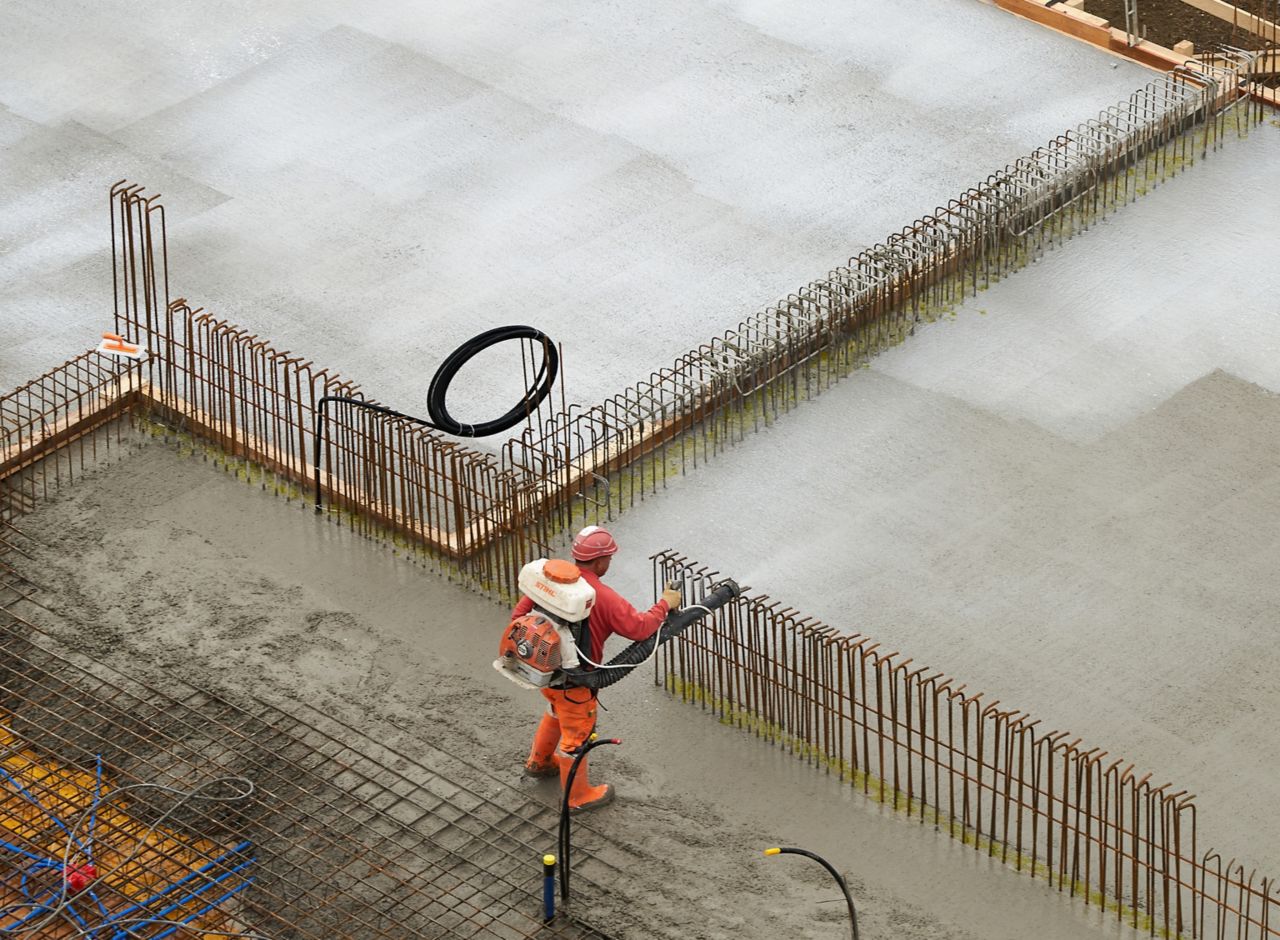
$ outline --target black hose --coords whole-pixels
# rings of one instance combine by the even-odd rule
[[[604,745],[620,745],[622,740],[614,738],[592,738],[578,747],[573,753],[573,761],[565,780],[559,824],[560,882],[561,903],[562,909],[568,905],[570,894],[571,829],[570,818],[571,813],[570,796],[575,778],[581,763],[588,753],[596,747]]]
[[[559,356],[555,346],[547,335],[533,327],[525,325],[511,325],[492,329],[477,335],[454,350],[439,367],[431,380],[427,393],[428,421],[384,406],[345,396],[322,396],[317,403],[313,428],[313,464],[316,512],[322,511],[321,472],[322,447],[327,429],[327,407],[329,403],[343,403],[404,420],[458,437],[483,437],[499,433],[513,427],[539,407],[552,390],[559,368]],[[521,400],[505,414],[494,420],[477,424],[464,424],[454,419],[447,409],[446,400],[449,386],[463,366],[482,351],[501,342],[524,339],[541,342],[544,356],[538,372]]]
[[[686,606],[680,610],[669,614],[655,634],[647,639],[633,643],[603,666],[586,670],[566,670],[565,688],[599,689],[612,685],[630,673],[631,669],[646,661],[656,647],[669,640],[740,595],[741,590],[735,581],[727,579],[714,585],[709,593],[696,604]]]
[[[437,430],[459,437],[484,437],[499,433],[513,427],[532,413],[551,391],[558,372],[559,362],[557,351],[547,335],[533,327],[513,325],[492,329],[478,335],[464,343],[448,356],[437,370],[430,383],[427,396],[428,412]],[[446,406],[446,396],[449,385],[467,362],[486,349],[498,343],[516,339],[526,339],[540,341],[543,347],[543,360],[538,373],[522,399],[505,414],[494,420],[475,425],[458,423],[449,413]]]
[[[847,904],[850,919],[852,934],[852,940],[859,940],[856,910],[852,897],[844,878],[827,860],[815,853],[806,849],[790,847],[767,849],[765,855],[791,854],[798,855],[814,860],[824,867],[837,883],[843,894]]]

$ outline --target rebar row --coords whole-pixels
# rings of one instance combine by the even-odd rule
[[[1198,845],[1196,806],[1189,792],[1140,773],[1132,763],[1063,731],[1046,730],[1039,721],[863,635],[844,633],[761,593],[742,596],[663,647],[655,665],[655,682],[728,723],[751,731],[898,810],[1071,895],[1115,911],[1116,919],[1149,932],[1209,940],[1274,940],[1280,936],[1280,884]],[[683,581],[686,597],[704,594],[721,575],[671,550],[653,556],[655,595],[669,579]]]
[[[137,399],[140,373],[137,364],[90,351],[38,377],[0,398],[0,522],[11,522],[64,483],[71,483],[88,468],[107,457],[120,443],[120,427],[113,433],[93,434],[133,407]]]
[[[1263,113],[1244,93],[1241,83],[1252,67],[1252,54],[1223,48],[1215,60],[1230,67],[1191,63],[1160,78],[910,224],[828,274],[590,410],[572,408],[506,444],[503,463],[523,476],[560,483],[543,535],[623,509],[661,488],[670,474],[683,473],[825,389],[879,352],[904,340],[922,320],[933,319],[1101,219],[1218,147],[1228,130],[1243,134]]]
[[[357,385],[301,356],[277,349],[259,336],[169,294],[163,205],[139,186],[121,180],[110,191],[117,329],[150,352],[140,371],[145,416],[213,445],[237,472],[291,499],[310,489],[318,402],[327,396],[370,401]],[[424,549],[442,572],[494,593],[504,593],[533,547],[523,522],[528,497],[538,486],[503,467],[498,457],[469,447],[409,421],[337,401],[328,403],[319,482],[330,517],[361,531]],[[542,423],[542,411],[528,415],[530,428]]]
[[[915,329],[1084,229],[1219,146],[1229,129],[1243,134],[1261,114],[1243,92],[1252,54],[1223,47],[1209,65],[1191,63],[1151,83],[851,259],[848,263],[594,408],[567,405],[529,415],[527,428],[497,455],[476,450],[402,419],[332,402],[322,448],[321,489],[331,516],[364,532],[420,549],[444,574],[500,596],[508,594],[525,559],[546,552],[576,523],[603,520],[661,489],[670,475],[688,470],[815,395]],[[366,400],[355,383],[169,294],[164,208],[156,195],[123,180],[110,189],[116,331],[148,350],[142,363],[120,363],[89,353],[0,400],[0,512],[10,519],[50,483],[44,464],[21,479],[8,469],[41,453],[66,454],[53,477],[99,443],[92,420],[110,402],[119,414],[141,404],[140,413],[216,447],[237,472],[291,499],[309,489],[317,404],[326,395]]]
[[[1167,75],[987,180],[806,288],[594,409],[567,408],[533,422],[505,447],[499,460],[401,420],[342,405],[335,407],[323,461],[328,504],[354,525],[407,536],[433,550],[446,571],[501,594],[524,559],[548,545],[577,520],[594,521],[653,493],[677,467],[682,472],[826,387],[872,354],[903,339],[920,319],[940,312],[1070,236],[1218,145],[1232,115],[1238,131],[1249,125],[1239,109],[1239,71],[1206,68]],[[111,194],[119,326],[155,353],[148,364],[148,395],[230,453],[278,473],[291,486],[305,479],[316,403],[324,394],[363,398],[356,386],[179,300],[169,303],[163,207],[138,187],[122,183]]]

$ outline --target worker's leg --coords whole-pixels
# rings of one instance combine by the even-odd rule
[[[571,689],[557,692],[553,700],[556,714],[560,720],[561,733],[559,747],[555,755],[559,761],[562,789],[567,786],[574,752],[589,739],[596,726],[597,706],[595,694],[589,689]],[[569,796],[570,807],[573,812],[602,806],[612,801],[614,793],[611,785],[592,786],[589,781],[588,761],[584,758],[579,764]]]
[[[554,709],[552,690],[543,690],[544,697],[548,699],[547,707],[534,734],[530,752],[524,768],[525,775],[532,777],[543,777],[556,776],[559,772],[559,764],[555,754],[561,734],[561,726]]]

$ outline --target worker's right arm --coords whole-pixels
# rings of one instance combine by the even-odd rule
[[[592,616],[592,633],[596,633],[597,628],[602,628],[601,645],[610,633],[615,633],[633,641],[646,640],[656,632],[671,608],[666,600],[660,600],[645,612],[640,612],[613,590],[601,584],[597,590],[597,602],[595,611]]]
[[[512,611],[511,620],[513,621],[531,612],[534,606],[532,599],[528,596],[524,595],[520,599]]]

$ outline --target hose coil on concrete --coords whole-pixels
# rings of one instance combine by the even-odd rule
[[[499,433],[513,427],[532,413],[551,392],[559,369],[558,352],[548,336],[536,328],[525,325],[511,325],[492,329],[479,334],[461,345],[448,356],[437,370],[430,383],[427,397],[428,411],[432,423],[421,422],[434,429],[459,437],[484,437]],[[522,399],[500,418],[478,424],[465,424],[457,421],[447,410],[446,399],[448,388],[463,366],[482,351],[501,342],[525,339],[542,343],[543,359],[538,372]]]
[[[454,350],[437,369],[428,387],[427,402],[430,421],[364,400],[345,396],[321,396],[316,405],[313,432],[313,465],[316,512],[322,511],[321,462],[327,423],[328,403],[343,403],[404,420],[457,437],[482,437],[500,433],[515,426],[535,411],[551,392],[559,372],[559,353],[548,335],[533,327],[525,325],[509,325],[488,330],[475,336]],[[477,424],[460,423],[448,411],[446,401],[449,387],[465,364],[490,347],[511,340],[527,340],[540,343],[543,351],[542,363],[532,382],[519,402],[499,418]]]

